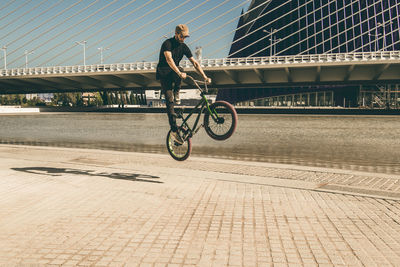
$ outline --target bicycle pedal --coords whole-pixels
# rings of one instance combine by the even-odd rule
[[[194,132],[195,135],[199,130],[201,127],[205,127],[204,126],[202,123]]]
[[[179,110],[176,112],[177,118],[183,118],[183,110]]]

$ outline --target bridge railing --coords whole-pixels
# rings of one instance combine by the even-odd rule
[[[371,61],[376,61],[389,60],[400,61],[400,51],[383,51],[379,52],[342,53],[334,54],[297,55],[283,56],[259,57],[237,58],[207,59],[201,59],[200,64],[204,67],[226,67],[230,66],[261,65],[269,65],[280,64],[284,65],[297,64],[326,63],[333,62],[348,62]],[[157,62],[137,62],[133,63],[103,64],[88,65],[39,67],[27,68],[0,69],[0,77],[7,76],[26,76],[49,75],[91,73],[135,71],[144,71],[148,70],[152,71],[156,70]],[[186,60],[181,62],[181,67],[192,67],[190,61]]]

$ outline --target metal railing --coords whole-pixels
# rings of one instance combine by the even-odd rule
[[[387,61],[387,60],[400,62],[400,51],[383,51],[381,52],[340,53],[336,54],[295,55],[285,56],[257,57],[239,58],[205,59],[201,59],[200,64],[204,67],[226,67],[250,65],[255,66],[259,65],[292,64],[335,63],[339,62],[382,61]],[[24,76],[51,75],[89,73],[103,73],[133,71],[155,71],[158,62],[137,62],[135,63],[101,64],[88,65],[40,67],[26,68],[0,69],[0,77],[9,76]],[[188,59],[180,63],[181,67],[193,67]]]

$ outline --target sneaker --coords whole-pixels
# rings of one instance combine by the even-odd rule
[[[171,131],[171,135],[176,142],[181,145],[184,143],[183,139],[181,137],[178,133],[179,132],[175,132]]]
[[[179,91],[174,91],[174,94],[175,104],[180,105],[181,104],[180,95]]]

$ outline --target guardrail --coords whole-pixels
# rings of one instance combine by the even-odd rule
[[[316,63],[339,62],[356,62],[361,61],[392,60],[400,61],[400,51],[384,51],[380,52],[371,52],[349,53],[327,54],[303,55],[280,56],[262,57],[234,58],[210,59],[202,59],[199,63],[204,67],[225,67],[230,66],[253,65],[289,64],[305,64]],[[51,75],[75,73],[86,73],[113,72],[155,70],[158,62],[137,62],[135,63],[101,64],[90,65],[64,66],[39,67],[27,68],[0,69],[0,77],[7,76],[24,76],[47,75]],[[187,60],[181,62],[181,67],[192,67],[191,63]]]

